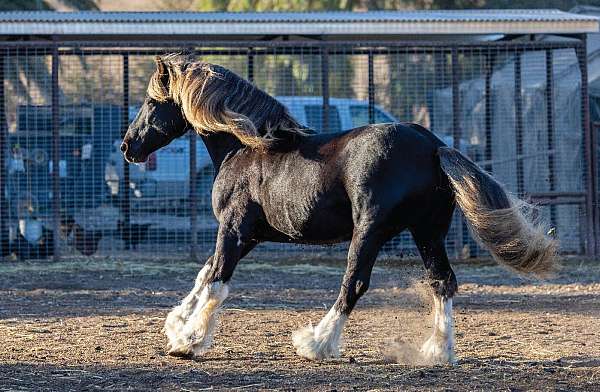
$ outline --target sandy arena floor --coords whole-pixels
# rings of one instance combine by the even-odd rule
[[[494,265],[462,263],[455,266],[461,289],[455,301],[455,315],[458,364],[453,367],[418,367],[387,362],[382,353],[393,339],[418,345],[428,337],[430,322],[429,306],[419,297],[420,264],[403,261],[381,261],[375,269],[371,289],[357,307],[344,334],[344,350],[341,358],[319,363],[306,361],[295,355],[290,338],[291,331],[309,322],[316,323],[335,299],[345,264],[338,261],[311,263],[307,261],[269,263],[256,259],[242,262],[236,273],[213,349],[202,360],[192,361],[165,356],[161,327],[166,313],[191,287],[199,266],[190,263],[124,262],[110,260],[0,264],[0,390],[92,390],[175,390],[179,391],[284,389],[289,390],[600,390],[600,262],[569,260],[558,278],[546,283],[525,281]]]

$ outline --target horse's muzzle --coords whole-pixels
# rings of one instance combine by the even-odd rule
[[[142,163],[146,161],[149,154],[143,153],[140,141],[130,140],[124,139],[120,146],[120,149],[124,156],[125,160],[131,163]]]

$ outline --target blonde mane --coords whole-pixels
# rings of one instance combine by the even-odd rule
[[[156,58],[157,68],[150,80],[147,91],[150,98],[161,102],[172,100],[180,106],[186,119],[199,134],[205,135],[211,132],[227,132],[233,134],[245,145],[255,149],[264,149],[272,140],[287,135],[304,135],[312,132],[300,124],[290,115],[285,107],[274,98],[226,68],[216,65],[193,60],[183,55],[168,55]]]

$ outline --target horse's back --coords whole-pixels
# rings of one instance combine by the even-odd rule
[[[364,211],[377,209],[391,216],[400,216],[405,209],[422,210],[428,203],[423,201],[437,185],[439,166],[436,161],[436,150],[442,142],[426,130],[417,126],[398,124],[380,124],[367,126],[336,134],[323,134],[303,137],[296,147],[282,151],[260,153],[247,150],[240,154],[223,168],[217,182],[226,188],[234,187],[232,183],[225,184],[225,178],[237,178],[235,182],[244,181],[247,185],[238,188],[250,190],[242,196],[237,192],[220,192],[231,196],[249,197],[261,206],[265,219],[269,226],[284,235],[281,239],[297,242],[336,242],[349,239],[359,215]],[[221,176],[226,172],[232,170],[231,175]]]

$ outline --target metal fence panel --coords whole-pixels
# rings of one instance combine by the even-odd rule
[[[0,43],[0,124],[3,168],[0,177],[2,191],[0,225],[2,254],[16,253],[22,258],[79,255],[186,258],[204,257],[212,252],[217,224],[212,214],[210,193],[214,171],[201,139],[188,134],[151,156],[145,165],[130,165],[124,161],[118,147],[124,131],[141,105],[157,54],[183,51],[197,54],[199,59],[224,66],[245,77],[281,101],[300,122],[321,132],[336,132],[371,123],[390,122],[415,122],[431,129],[448,144],[461,149],[515,193],[540,204],[539,213],[556,228],[563,253],[593,252],[595,223],[596,180],[593,153],[594,134],[588,129],[586,87],[585,51],[582,42],[410,43],[371,42],[365,43],[283,42],[185,42],[164,43],[128,42],[116,47],[98,42]],[[253,253],[262,257],[309,256],[343,256],[345,244],[326,248],[263,243]],[[474,257],[485,254],[473,241],[458,211],[447,239],[451,256]],[[408,232],[386,243],[382,253],[391,256],[415,255],[415,248]]]

